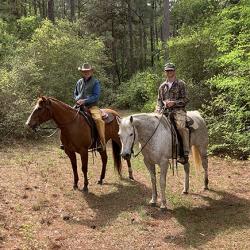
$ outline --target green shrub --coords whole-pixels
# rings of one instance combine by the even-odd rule
[[[137,111],[139,110],[144,111],[153,112],[155,108],[158,88],[160,84],[163,81],[160,75],[150,70],[145,71],[137,73],[127,82],[123,83],[119,88],[116,101],[116,105],[122,108],[129,108]]]
[[[0,133],[4,134],[10,129],[15,127],[15,131],[11,134],[22,135],[24,132],[24,124],[38,95],[42,95],[53,96],[69,104],[73,104],[72,93],[77,80],[81,77],[77,69],[83,62],[88,62],[94,65],[96,70],[96,75],[101,81],[104,86],[108,86],[108,79],[103,68],[108,64],[104,51],[104,43],[99,39],[78,36],[77,25],[66,21],[60,21],[55,25],[48,21],[41,22],[41,27],[37,28],[29,41],[25,44],[20,44],[15,51],[15,55],[9,61],[9,69],[2,69],[0,81],[0,101],[1,105],[0,120]]]

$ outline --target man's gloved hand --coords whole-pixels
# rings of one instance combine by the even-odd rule
[[[175,101],[166,100],[164,101],[163,101],[165,106],[168,108],[169,108],[173,106],[174,106],[175,102]]]
[[[76,103],[80,106],[85,104],[85,100],[83,99],[79,99]]]

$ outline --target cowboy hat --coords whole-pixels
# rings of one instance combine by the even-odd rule
[[[78,67],[78,70],[81,71],[89,71],[95,69],[88,63],[84,63],[82,66]]]

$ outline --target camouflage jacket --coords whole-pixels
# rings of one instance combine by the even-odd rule
[[[181,110],[185,110],[185,107],[188,102],[187,93],[186,89],[185,88],[185,82],[181,80],[176,79],[173,83],[170,89],[166,81],[160,85],[158,92],[157,107],[157,111],[160,111],[164,106],[163,100],[164,101],[166,100],[175,101],[175,105],[168,109],[171,111]]]

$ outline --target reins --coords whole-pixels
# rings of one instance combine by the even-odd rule
[[[53,136],[58,130],[58,126],[57,128],[45,128],[39,127],[39,130],[43,130],[54,129],[54,130],[51,134],[47,136],[39,135],[39,132],[38,135],[45,138],[49,138]]]
[[[75,115],[72,120],[69,121],[65,123],[61,124],[57,124],[57,127],[50,128],[48,127],[45,128],[39,127],[40,128],[37,130],[41,130],[54,129],[54,130],[50,135],[46,136],[39,135],[42,137],[49,138],[53,136],[58,130],[59,129],[63,128],[64,127],[65,127],[70,124],[75,120],[78,115],[80,110],[78,109]],[[53,118],[53,114],[50,108],[48,106],[47,108],[50,113],[51,118]],[[51,98],[47,98],[54,101],[61,102],[55,99],[50,97]]]
[[[80,109],[77,109],[77,111],[75,115],[72,120],[69,121],[65,123],[61,124],[57,124],[57,128],[62,128],[70,124],[75,120],[78,115],[80,111]],[[57,102],[61,102],[55,99],[50,97],[49,99]],[[51,114],[51,117],[53,117],[53,115],[50,109],[49,110]],[[75,110],[74,108],[73,110]]]
[[[161,110],[161,116],[157,125],[152,134],[148,139],[145,144],[141,147],[140,151],[135,154],[134,153],[133,149],[135,140],[135,127],[133,126],[134,137],[133,142],[131,147],[131,151],[135,159],[138,156],[146,146],[151,139],[154,135],[158,128],[161,122],[163,115],[164,115],[165,107]]]

